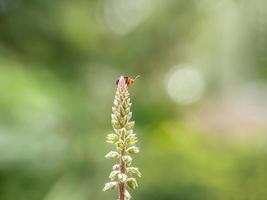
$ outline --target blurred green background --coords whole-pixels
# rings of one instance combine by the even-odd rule
[[[105,143],[105,136],[112,131],[110,120],[111,108],[116,87],[115,82],[120,75],[142,75],[130,89],[134,119],[136,123],[135,129],[138,135],[141,153],[134,158],[134,165],[139,167],[143,174],[138,190],[132,192],[134,199],[145,200],[267,200],[267,13],[267,1],[262,0],[104,0],[0,0],[0,200],[101,200],[116,199],[116,192],[106,193],[100,191],[108,178],[112,163],[103,157],[112,147]]]

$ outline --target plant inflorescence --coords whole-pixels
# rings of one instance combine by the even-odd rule
[[[114,145],[116,149],[107,153],[105,157],[108,159],[116,160],[117,162],[112,168],[112,170],[109,176],[110,182],[106,183],[102,191],[108,191],[113,189],[118,188],[119,194],[119,200],[130,200],[131,196],[127,188],[136,189],[138,186],[136,179],[136,177],[141,177],[141,174],[138,168],[132,166],[132,156],[139,153],[139,148],[135,146],[137,139],[136,135],[133,131],[134,126],[135,122],[131,120],[132,116],[131,108],[130,95],[128,91],[128,85],[125,77],[121,76],[117,83],[117,90],[115,95],[114,104],[112,108],[111,121],[114,132],[107,135],[106,142]]]

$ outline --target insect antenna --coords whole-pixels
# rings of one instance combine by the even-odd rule
[[[134,79],[134,81],[141,76],[139,75],[137,75]]]

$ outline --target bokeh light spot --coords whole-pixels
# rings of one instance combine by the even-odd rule
[[[190,104],[195,102],[199,100],[203,94],[204,93],[205,85],[203,76],[201,72],[196,68],[192,66],[188,65],[180,65],[173,67],[168,73],[166,79],[166,89],[171,99],[180,104]]]
[[[110,30],[116,34],[121,35],[125,35],[130,32],[134,30],[139,24],[143,22],[150,13],[153,2],[149,0],[133,0],[135,1],[129,0],[107,0],[105,4],[105,14],[105,18],[107,25]]]

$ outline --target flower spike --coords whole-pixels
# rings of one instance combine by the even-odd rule
[[[111,182],[106,183],[103,191],[108,191],[113,189],[118,188],[119,192],[119,200],[130,200],[131,196],[126,188],[135,189],[138,187],[138,184],[135,177],[141,177],[141,174],[138,168],[132,166],[132,156],[139,153],[139,148],[135,146],[137,139],[136,135],[133,131],[134,126],[135,122],[131,121],[132,117],[132,112],[130,111],[131,105],[130,99],[130,95],[128,91],[130,77],[121,76],[116,82],[117,88],[113,105],[112,110],[111,118],[111,122],[114,132],[107,135],[106,142],[114,145],[116,150],[111,151],[104,156],[108,159],[114,159],[118,161],[113,167],[109,177]],[[134,80],[139,77],[138,75]]]

